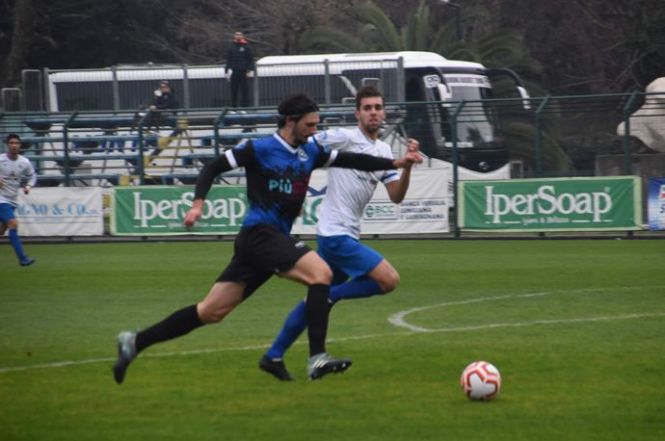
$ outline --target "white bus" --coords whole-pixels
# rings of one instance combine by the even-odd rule
[[[494,97],[490,78],[499,75],[508,77],[514,84],[514,96],[521,97],[526,107],[528,96],[518,76],[508,69],[488,69],[478,63],[450,60],[431,52],[405,51],[378,53],[330,54],[263,57],[257,61],[255,75],[250,80],[250,101],[255,108],[265,107],[272,108],[290,92],[305,91],[321,104],[339,105],[352,103],[356,90],[364,84],[375,82],[383,92],[388,103],[394,103],[401,108],[403,135],[419,138],[425,155],[447,161],[452,161],[453,147],[457,147],[459,165],[468,171],[491,176],[499,169],[504,176],[508,166],[508,152],[501,138],[497,114],[486,100]],[[49,72],[47,78],[48,111],[125,110],[136,109],[147,101],[160,80],[169,79],[179,99],[180,106],[185,109],[218,109],[230,105],[229,86],[222,66],[124,66],[103,69]]]
[[[307,90],[318,102],[331,104],[352,102],[357,89],[364,84],[375,82],[383,92],[387,102],[403,104],[404,111],[403,126],[407,135],[418,138],[427,156],[451,161],[455,136],[459,165],[469,171],[485,174],[500,169],[507,169],[508,153],[500,135],[497,116],[484,101],[493,98],[490,76],[506,76],[512,81],[521,105],[528,109],[528,95],[517,75],[508,69],[488,69],[478,63],[450,60],[432,52],[404,51],[380,53],[330,54],[264,57],[257,62],[257,70],[253,89],[255,106],[276,105],[287,90]]]

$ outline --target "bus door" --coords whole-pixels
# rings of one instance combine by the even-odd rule
[[[405,76],[405,96],[407,112],[404,125],[408,135],[420,141],[422,151],[428,156],[445,160],[445,139],[449,137],[450,129],[442,107],[439,103],[444,99],[448,99],[445,95],[446,87],[442,76],[433,68],[420,68],[418,69],[407,69]]]

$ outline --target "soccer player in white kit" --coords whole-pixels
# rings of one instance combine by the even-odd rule
[[[36,262],[25,254],[18,232],[18,224],[14,212],[17,205],[18,192],[22,187],[25,194],[29,193],[30,189],[35,185],[36,175],[31,162],[25,157],[20,155],[21,141],[17,134],[10,134],[4,139],[7,146],[7,152],[0,154],[0,236],[4,235],[5,231],[9,229],[9,239],[21,266],[28,266]]]
[[[401,175],[397,170],[369,172],[347,169],[328,169],[328,189],[321,205],[317,229],[317,251],[333,270],[333,280],[329,298],[330,307],[340,300],[368,297],[393,291],[399,283],[399,274],[392,265],[375,250],[359,241],[361,219],[378,183],[383,182],[392,202],[401,203],[409,186],[411,167],[403,168]],[[391,147],[379,138],[379,130],[385,118],[384,100],[380,91],[372,86],[365,86],[359,90],[356,96],[356,117],[359,125],[353,129],[341,128],[328,130],[314,135],[316,141],[331,149],[368,154],[393,159]],[[285,353],[306,327],[305,304],[303,300],[292,310],[272,346],[260,360],[259,367],[282,381],[289,381],[293,379],[286,368],[283,359]],[[407,145],[408,151],[419,151],[418,141],[409,138]]]

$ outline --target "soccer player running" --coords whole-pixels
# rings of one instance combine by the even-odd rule
[[[118,334],[118,357],[113,369],[115,381],[122,384],[129,365],[141,351],[154,344],[176,338],[204,325],[219,322],[272,276],[277,275],[307,285],[306,308],[310,355],[307,365],[309,379],[316,379],[332,372],[344,372],[351,364],[351,360],[334,358],[326,353],[325,346],[329,310],[327,303],[332,275],[330,268],[318,254],[290,235],[292,224],[302,209],[312,171],[316,168],[331,166],[373,171],[408,167],[414,162],[422,162],[419,152],[408,152],[403,158],[395,160],[354,153],[331,150],[308,138],[315,133],[320,120],[317,104],[305,94],[295,94],[284,100],[278,107],[279,117],[278,130],[274,135],[246,143],[228,150],[203,168],[196,182],[194,201],[184,220],[186,227],[192,227],[202,215],[205,198],[216,176],[224,172],[240,167],[245,168],[250,209],[235,240],[234,254],[230,262],[202,301],[179,310],[149,328],[137,332],[125,331]]]
[[[392,202],[399,203],[404,199],[410,180],[411,164],[407,164],[400,175],[396,170],[374,172],[345,169],[328,169],[328,185],[326,194],[320,208],[317,229],[318,254],[329,264],[334,274],[328,300],[330,308],[339,300],[369,297],[390,292],[396,288],[399,282],[399,275],[393,266],[376,251],[359,241],[361,219],[365,208],[370,200],[379,181],[384,184]],[[379,130],[385,118],[384,100],[380,91],[372,86],[365,86],[358,91],[356,97],[356,117],[359,125],[352,129],[340,128],[328,130],[315,135],[315,140],[324,146],[346,152],[357,152],[375,157],[392,159],[391,147],[379,138]],[[300,302],[288,316],[282,329],[271,347],[259,362],[259,367],[282,381],[293,380],[283,361],[285,353],[307,326],[306,302]],[[419,153],[419,143],[414,139],[408,139],[407,144],[408,154]]]
[[[18,222],[15,216],[15,211],[19,191],[21,187],[26,195],[36,183],[36,174],[30,161],[20,153],[21,147],[21,138],[16,134],[8,134],[5,139],[7,146],[7,152],[0,155],[0,236],[4,235],[7,229],[10,242],[21,266],[28,266],[33,264],[36,260],[29,258],[25,253],[18,232]]]

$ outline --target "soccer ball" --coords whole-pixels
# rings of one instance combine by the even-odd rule
[[[501,378],[500,373],[495,366],[485,361],[475,361],[467,366],[463,371],[460,380],[460,384],[468,398],[472,400],[487,401],[494,399],[499,393],[501,386]]]

